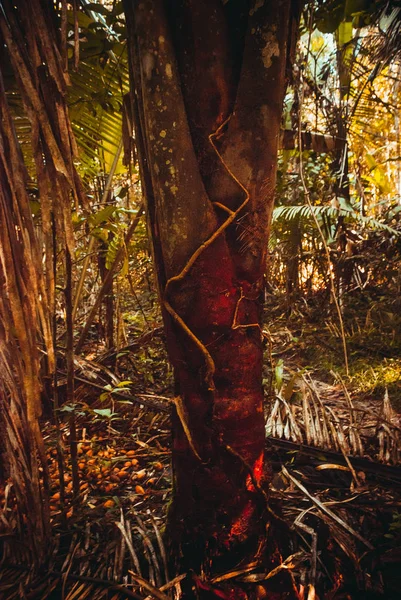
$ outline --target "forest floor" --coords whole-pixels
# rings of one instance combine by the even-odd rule
[[[271,306],[266,327],[266,359],[265,384],[268,438],[267,449],[274,468],[271,496],[272,506],[281,513],[293,531],[292,553],[287,562],[307,600],[307,586],[320,590],[320,598],[398,598],[401,581],[401,468],[400,463],[401,343],[388,324],[375,325],[373,312],[361,325],[360,319],[349,317],[345,327],[350,366],[348,378],[344,365],[341,334],[334,319],[318,324],[295,309],[290,315],[275,313]],[[107,351],[98,339],[89,340],[81,357],[76,359],[76,406],[63,405],[60,411],[61,426],[57,429],[49,420],[43,424],[51,485],[51,517],[56,539],[50,571],[32,580],[30,572],[10,565],[19,552],[23,563],[23,550],[10,546],[0,574],[0,598],[60,598],[64,600],[155,596],[166,599],[163,590],[179,590],[180,582],[168,574],[162,537],[171,488],[169,416],[173,377],[165,352],[161,323],[157,323],[143,333],[133,332],[128,345],[117,352]],[[78,445],[79,495],[74,498],[69,447],[70,415],[76,420]],[[64,450],[64,497],[60,489],[57,445]],[[9,487],[1,490],[4,514],[12,514],[13,502]],[[64,380],[60,372],[59,391],[62,399]]]

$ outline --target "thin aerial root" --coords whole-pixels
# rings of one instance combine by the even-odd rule
[[[198,347],[201,351],[205,358],[206,366],[207,368],[205,377],[205,381],[207,382],[209,391],[214,391],[215,388],[213,380],[213,376],[215,371],[215,364],[212,357],[205,346],[201,341],[191,330],[184,321],[178,314],[171,306],[168,301],[164,300],[164,305],[166,309],[173,318],[181,327],[194,342]]]
[[[254,327],[258,328],[263,338],[263,334],[264,335],[261,327],[259,323],[254,323],[242,324],[237,322],[239,307],[243,299],[247,299],[248,298],[244,295],[242,287],[241,286],[240,296],[236,304],[233,320],[232,324],[231,329],[234,330],[242,328]]]
[[[176,407],[177,414],[179,418],[190,447],[193,453],[198,460],[202,463],[202,460],[195,446],[190,430],[188,423],[188,417],[186,413],[185,407],[183,402],[181,396],[178,396],[173,399],[173,401]]]
[[[228,207],[219,202],[213,202],[213,205],[223,210],[229,214],[231,215],[236,213],[233,211]]]

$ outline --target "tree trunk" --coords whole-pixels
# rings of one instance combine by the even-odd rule
[[[135,3],[125,0],[136,135],[167,337],[168,352],[175,369],[176,393],[173,421],[173,460],[174,494],[168,522],[168,542],[179,569],[213,576],[260,556],[266,535],[266,500],[264,489],[270,476],[264,455],[265,438],[263,406],[261,308],[266,249],[274,195],[282,104],[285,89],[287,50],[293,19],[291,0],[272,2],[201,2],[174,0],[151,0]],[[284,590],[274,597],[295,597],[288,581]],[[197,580],[200,591],[209,594],[207,586]],[[226,591],[226,597],[241,597],[237,591]]]

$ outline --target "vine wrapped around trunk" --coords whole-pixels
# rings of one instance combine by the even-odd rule
[[[262,379],[263,340],[261,330],[261,301],[269,226],[273,206],[282,103],[285,90],[288,43],[291,38],[294,2],[189,2],[170,0],[149,0],[137,3],[125,2],[129,47],[133,108],[139,157],[166,331],[168,351],[175,370],[176,394],[173,421],[173,457],[174,497],[169,513],[168,538],[178,568],[213,575],[262,557],[266,535],[266,486],[270,476],[264,453],[265,442]],[[285,594],[276,597],[295,597],[291,583],[287,582]],[[197,579],[198,590],[208,595],[210,591]],[[271,565],[277,558],[272,551],[268,561]],[[226,597],[238,597],[238,589]]]

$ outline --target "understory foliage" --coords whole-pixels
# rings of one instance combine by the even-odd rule
[[[171,480],[165,415],[175,402],[175,421],[182,430],[181,443],[196,453],[196,422],[188,428],[188,416],[177,394],[177,363],[174,376],[163,347],[162,318],[168,313],[177,326],[180,316],[168,299],[169,292],[180,307],[186,299],[173,286],[185,279],[189,262],[184,239],[176,256],[167,256],[163,273],[153,262],[161,248],[151,242],[149,231],[162,233],[165,245],[175,242],[165,219],[175,219],[174,212],[155,226],[146,173],[154,147],[147,156],[133,125],[143,119],[137,93],[130,96],[129,62],[136,64],[135,51],[129,58],[124,4],[114,1],[0,0],[0,433],[1,549],[6,560],[43,567],[58,544],[58,527],[66,531],[74,518],[96,511],[96,524],[117,522],[125,546],[116,551],[116,574],[124,575],[126,546],[133,561],[131,529],[118,510],[138,501],[150,512],[155,498],[167,499]],[[289,72],[282,116],[275,202],[268,246],[259,249],[250,224],[257,212],[213,201],[214,230],[227,219],[233,222],[225,244],[238,244],[237,264],[245,263],[247,254],[267,255],[264,322],[261,328],[266,360],[263,382],[270,428],[287,429],[289,442],[294,413],[304,420],[300,444],[309,441],[303,393],[307,371],[330,383],[335,371],[360,401],[381,402],[387,392],[397,410],[401,409],[401,318],[400,314],[401,272],[401,13],[397,3],[328,0],[304,3],[300,16],[300,37]],[[223,141],[234,121],[214,123],[199,154],[202,170],[214,164],[211,181],[198,179],[202,193],[219,194],[218,178],[225,179],[235,201],[248,193],[229,166],[230,150]],[[365,445],[376,460],[397,464],[396,430],[377,424],[383,447]],[[297,584],[314,592],[316,577],[296,560]],[[399,538],[399,514],[382,529],[390,549]],[[227,444],[223,463],[233,461],[241,472],[250,467]],[[201,216],[192,223],[195,253],[204,239]],[[147,540],[146,526],[154,530],[153,516],[144,524],[136,520],[137,533]],[[244,296],[242,286],[235,304],[234,333],[243,335],[235,320]],[[135,440],[148,462],[139,462],[127,439]],[[156,522],[165,520],[165,508],[160,500]],[[213,377],[198,356],[198,372]],[[195,112],[195,141],[203,126]],[[209,341],[202,344],[201,358],[209,358]],[[170,578],[165,574],[152,582],[158,588]],[[249,489],[260,491],[247,471]],[[150,545],[144,541],[150,565],[153,559]],[[184,342],[184,359],[194,351]],[[388,420],[396,417],[385,403]],[[112,439],[121,435],[117,451]],[[134,588],[144,590],[133,575]],[[305,397],[318,399],[309,388]],[[203,90],[199,102],[208,97],[208,90]],[[224,283],[222,272],[214,288]]]

